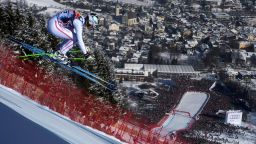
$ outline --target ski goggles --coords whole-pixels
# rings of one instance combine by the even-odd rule
[[[94,14],[90,14],[92,15],[88,15],[87,19],[85,24],[88,29],[95,29],[98,24],[99,20],[98,22],[98,17]]]

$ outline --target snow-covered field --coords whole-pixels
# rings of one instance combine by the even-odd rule
[[[47,14],[51,16],[56,13],[65,9],[69,9],[71,7],[68,7],[59,3],[56,2],[52,0],[25,0],[25,1],[28,6],[32,6],[34,5],[40,7],[47,7],[47,9],[43,11],[39,12],[42,14]],[[0,0],[0,2],[4,2],[7,0]],[[17,2],[17,0],[10,0],[13,2]]]
[[[62,8],[66,8],[66,6],[58,3],[52,0],[25,0],[26,3],[30,6],[37,5],[35,6],[47,7],[51,7]],[[17,2],[19,0],[10,0],[13,2]],[[0,0],[0,2],[4,2],[7,0]]]
[[[100,144],[115,143],[117,144],[122,142],[113,137],[106,134],[90,127],[82,125],[71,120],[51,110],[47,107],[38,104],[24,96],[13,90],[2,85],[0,85],[0,102],[23,116],[28,119],[34,122],[55,134],[64,140],[70,143],[80,144],[85,143]],[[3,116],[5,115],[0,115]]]

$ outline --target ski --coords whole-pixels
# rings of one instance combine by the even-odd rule
[[[57,55],[49,53],[45,53],[43,54],[29,54],[22,56],[17,56],[17,58],[20,58],[24,60],[28,60],[32,58],[36,58],[41,57],[44,55],[48,55],[48,56],[53,58],[53,57]],[[69,60],[74,61],[87,61],[85,60],[87,59],[78,57],[74,57],[72,58],[68,58]]]
[[[112,81],[110,81],[108,82],[96,75],[85,70],[78,66],[72,66],[72,67],[85,73],[91,76],[92,77],[93,77],[98,80],[101,81],[101,82],[106,84],[108,88],[110,88],[114,90],[115,88],[116,90],[116,84]]]
[[[68,58],[69,60],[74,61],[86,61],[86,59],[84,58]]]
[[[49,52],[47,53],[33,54],[27,54],[24,56],[18,56],[19,58],[34,57],[39,57],[44,55],[48,55],[48,56],[52,57],[56,56],[56,54],[50,53]],[[67,53],[80,53],[80,50],[72,50],[74,51],[70,51]],[[69,58],[72,59],[83,60],[81,59],[86,60],[84,58]]]
[[[115,91],[116,89],[116,85],[113,84],[102,79],[96,75],[78,66],[72,66],[64,64],[63,63],[62,61],[55,59],[52,57],[51,56],[55,54],[47,53],[41,49],[25,43],[20,40],[17,39],[13,37],[9,37],[9,40],[15,43],[20,45],[24,48],[28,50],[37,55],[40,55],[42,58],[47,59],[63,68],[73,72],[101,86],[111,91]]]
[[[50,57],[54,57],[55,55],[56,54],[47,53],[43,53],[41,54],[27,54],[23,56],[16,56],[19,58],[23,59],[36,58],[40,57],[44,55],[48,55]]]
[[[71,50],[67,53],[82,53],[81,50]]]

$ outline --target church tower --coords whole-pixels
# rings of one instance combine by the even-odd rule
[[[122,9],[120,5],[119,4],[118,0],[117,1],[117,3],[115,7],[115,16],[121,16],[122,14],[121,13],[121,9]]]

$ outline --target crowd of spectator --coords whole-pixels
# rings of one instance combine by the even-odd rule
[[[221,110],[225,111],[235,109],[242,109],[242,106],[235,102],[236,100],[242,97],[235,97],[232,95],[230,95],[214,91],[208,89],[213,85],[214,81],[205,79],[197,80],[184,76],[180,76],[178,77],[173,77],[172,80],[174,81],[175,85],[169,89],[165,89],[161,87],[155,87],[154,89],[159,95],[155,101],[150,102],[154,107],[150,109],[142,109],[135,111],[137,117],[145,118],[149,120],[149,125],[156,125],[164,117],[166,113],[170,113],[174,107],[178,104],[181,98],[185,92],[190,91],[207,92],[210,96],[210,98],[206,105],[200,114],[197,116],[198,120],[192,125],[192,129],[183,131],[179,135],[184,139],[189,141],[194,140],[201,143],[208,142],[206,143],[227,142],[238,141],[238,135],[240,135],[241,128],[243,130],[243,128],[225,124],[224,122],[225,118],[225,114],[217,114],[218,111]],[[225,139],[225,135],[230,136]],[[232,140],[229,140],[231,136]],[[148,103],[147,101],[143,103]]]

